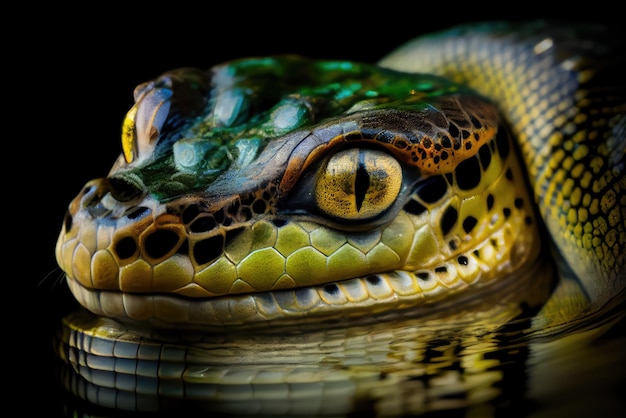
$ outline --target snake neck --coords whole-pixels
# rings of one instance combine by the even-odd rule
[[[505,32],[480,26],[462,27],[410,42],[390,54],[380,62],[382,66],[404,71],[436,73],[472,87],[497,103],[518,140],[538,208],[557,248],[577,275],[591,299],[601,299],[617,293],[625,287],[626,253],[626,181],[625,173],[626,133],[626,88],[622,78],[622,70],[626,64],[624,39],[605,27],[591,26],[578,27],[555,25],[545,22],[533,22]],[[593,42],[579,42],[574,39],[581,34],[592,34]]]

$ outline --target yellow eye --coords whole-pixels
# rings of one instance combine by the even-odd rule
[[[392,205],[400,192],[402,181],[402,170],[398,161],[390,155],[384,152],[375,150],[354,148],[338,152],[329,159],[321,168],[315,188],[315,199],[319,209],[331,216],[348,220],[365,220],[379,215]]]
[[[153,83],[143,83],[147,86],[141,85],[137,87],[136,98],[136,102],[132,108],[127,113],[123,123],[122,132],[122,148],[125,161],[129,164],[136,159],[141,160],[148,158],[152,153],[155,147],[162,128],[170,112],[171,102],[172,90],[168,88],[154,87]]]

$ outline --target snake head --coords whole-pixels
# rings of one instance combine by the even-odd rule
[[[404,73],[355,62],[314,60],[295,56],[240,59],[203,71],[188,69],[170,72],[135,89],[135,101],[122,126],[122,154],[106,178],[93,181],[72,201],[55,253],[77,300],[97,314],[132,320],[149,320],[161,326],[207,327],[352,316],[431,305],[455,296],[468,294],[522,268],[536,258],[540,247],[532,207],[515,152],[495,106],[473,91],[437,76]]]

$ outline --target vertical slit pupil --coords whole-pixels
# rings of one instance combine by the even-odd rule
[[[362,153],[359,156],[359,162],[355,177],[355,200],[357,211],[360,211],[363,202],[365,198],[366,193],[370,186],[370,177],[364,163]]]

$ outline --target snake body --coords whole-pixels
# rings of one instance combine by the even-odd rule
[[[594,316],[592,306],[619,306],[626,279],[626,87],[620,72],[626,62],[624,42],[602,26],[573,26],[534,22],[519,25],[503,23],[464,26],[420,38],[401,46],[375,65],[343,61],[312,60],[297,56],[262,57],[230,61],[206,71],[188,68],[169,72],[139,86],[122,128],[122,153],[106,178],[91,180],[71,203],[55,251],[71,291],[85,310],[65,317],[57,352],[69,366],[68,388],[92,402],[129,410],[149,410],[181,397],[222,413],[311,414],[340,414],[359,409],[358,402],[387,399],[379,408],[405,402],[393,395],[403,371],[421,376],[435,373],[417,360],[431,342],[447,340],[453,348],[500,340],[498,330],[523,317],[536,332]]]

